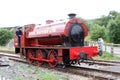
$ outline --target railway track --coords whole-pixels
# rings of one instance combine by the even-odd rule
[[[95,79],[100,80],[117,80],[115,79],[119,78],[120,74],[120,72],[118,72],[107,70],[97,69],[85,67],[77,66],[72,66],[68,67],[64,69],[60,67],[53,68],[55,69],[55,70],[64,72],[67,73],[65,72],[74,74],[79,75],[80,75],[91,78],[97,80]],[[30,64],[25,60],[21,59],[18,55],[14,54],[14,57],[12,53],[12,55],[8,55],[4,53],[5,54],[0,54],[0,55],[4,56],[8,56],[10,60],[15,60],[13,61],[21,62],[26,64]],[[107,62],[107,63],[110,61],[100,61],[98,60],[99,61],[95,60],[95,62],[99,62],[100,64],[104,63],[105,64]],[[119,62],[115,62],[113,61],[110,63],[115,64],[119,64]],[[47,67],[43,65],[43,67],[47,68],[49,67]],[[114,64],[113,66],[115,66]]]
[[[98,65],[107,66],[113,66],[120,65],[120,61],[113,61],[101,60],[94,60],[94,64]],[[8,51],[0,50],[0,56],[4,56],[13,57],[15,55],[16,58],[21,56],[18,54],[16,54],[12,51]],[[88,63],[93,63],[91,61],[87,61],[89,62],[85,62]],[[9,55],[9,53],[10,53],[10,54]]]
[[[120,72],[108,71],[109,70],[96,69],[84,67],[76,66],[69,66],[71,67],[67,67],[64,69],[60,67],[56,67],[52,69],[62,72],[69,73],[77,75],[80,75],[91,78],[97,80],[95,79],[100,80],[117,80],[115,79],[119,78],[120,74]],[[30,64],[24,60],[23,60],[19,58],[20,59],[16,58],[8,58],[11,60],[18,61],[16,62],[21,62],[26,64]],[[45,65],[41,66],[45,68],[51,68]]]
[[[120,64],[120,61],[115,61],[114,59],[114,61],[102,60],[95,60],[95,62],[105,62],[112,63],[116,63]]]
[[[10,51],[0,50],[0,52],[6,53],[10,53],[15,54],[15,52],[14,51]]]
[[[117,63],[106,62],[94,61],[94,63],[93,65],[96,64],[94,65],[106,66],[113,66],[120,65],[120,62],[119,64]],[[84,62],[89,64],[93,63],[93,62],[89,61],[88,62]]]
[[[2,53],[0,53],[0,57],[4,56],[9,57],[21,58],[20,57],[20,55],[14,54]]]
[[[104,65],[106,65],[106,66],[109,65],[108,66],[113,64],[111,64],[111,63],[115,63],[120,64],[120,61],[111,60],[113,61],[109,60],[111,61],[105,60],[94,60],[95,62],[95,64]],[[6,53],[15,54],[15,52],[14,51],[10,51],[0,50],[0,54],[2,51],[2,53]],[[87,62],[90,63],[92,62]],[[16,53],[16,55],[17,55],[17,54]],[[105,63],[106,64],[104,64],[104,63]],[[113,66],[114,66],[115,65],[113,65]],[[108,63],[108,64],[107,64],[107,63]]]
[[[115,80],[120,77],[120,72],[111,71],[109,70],[97,69],[85,67],[72,66],[71,68],[79,70],[84,70],[81,72],[85,73],[85,75],[89,74],[88,75],[93,77],[94,79],[94,77],[98,79],[105,80]]]

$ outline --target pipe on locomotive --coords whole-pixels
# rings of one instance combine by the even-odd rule
[[[69,19],[71,19],[76,17],[76,14],[74,13],[70,13],[69,15],[68,13]]]

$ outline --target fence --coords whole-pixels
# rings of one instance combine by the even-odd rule
[[[106,51],[112,54],[112,55],[116,54],[120,54],[120,44],[107,43],[105,43],[103,47],[103,51]],[[85,40],[85,45],[88,46],[98,46],[98,43],[96,42],[90,41],[92,42],[88,41],[90,42],[86,41]]]
[[[109,52],[113,55],[114,54],[120,54],[120,44],[107,43],[105,43],[104,46],[104,50]]]

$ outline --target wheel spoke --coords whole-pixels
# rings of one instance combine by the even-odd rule
[[[28,51],[28,59],[30,64],[32,64],[34,60],[30,59],[34,57],[33,51],[34,50],[30,49]]]
[[[44,59],[44,52],[43,54],[42,50],[37,50],[37,56],[36,57],[40,59]],[[37,62],[40,67],[43,63],[43,61],[37,61]]]
[[[48,60],[53,60],[53,62],[49,62],[50,67],[55,67],[56,66],[58,62],[57,61],[57,55],[56,51],[52,50],[51,49],[48,53]]]

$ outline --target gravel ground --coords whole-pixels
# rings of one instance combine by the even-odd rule
[[[6,63],[7,62],[10,66],[4,67],[0,67],[0,77],[3,77],[8,78],[3,80],[92,80],[92,79],[81,76],[75,75],[68,73],[59,72],[53,69],[50,69],[38,67],[32,66],[25,64],[12,61],[5,58],[4,58],[3,62],[4,61],[5,63],[6,64]],[[46,75],[48,76],[50,77],[46,77]]]

